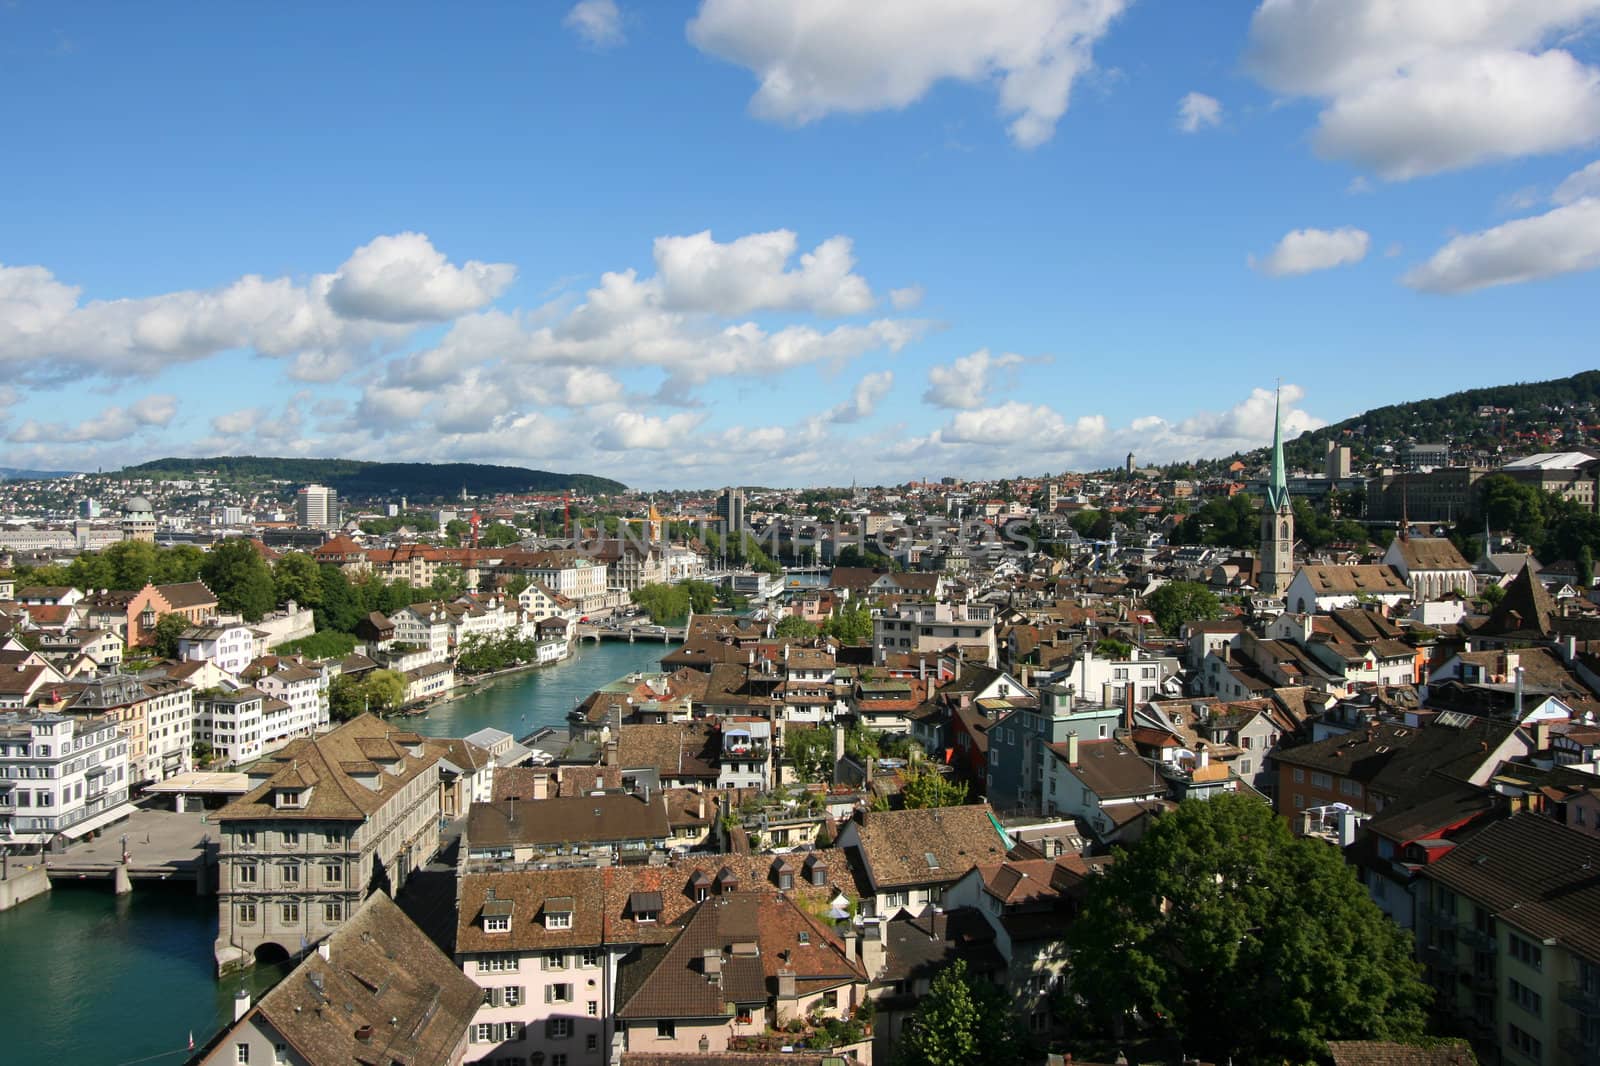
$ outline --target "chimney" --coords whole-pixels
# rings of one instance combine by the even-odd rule
[[[317,952],[324,961],[328,961],[330,957],[330,946],[329,941],[325,939],[317,945]]]
[[[249,1011],[251,1007],[251,993],[242,987],[235,993],[233,1017],[237,1024]]]
[[[1514,705],[1514,719],[1517,723],[1521,722],[1523,714],[1524,670],[1523,666],[1517,665],[1514,670],[1515,676]]]
[[[778,970],[777,976],[778,982],[777,999],[795,999],[797,995],[796,990],[796,972],[787,968]]]
[[[1569,662],[1573,661],[1576,656],[1576,636],[1569,635],[1564,638],[1562,646],[1564,653],[1564,658]]]
[[[1125,716],[1124,727],[1130,731],[1134,728],[1135,697],[1135,686],[1131,678],[1125,688]]]
[[[1067,736],[1067,761],[1070,766],[1077,766],[1079,762],[1079,736],[1076,731],[1072,731]]]
[[[886,921],[882,919],[868,921],[863,931],[860,951],[861,965],[870,978],[876,979],[884,967],[886,954],[885,940],[886,932]]]
[[[1196,745],[1197,761],[1197,769],[1204,769],[1208,767],[1209,763],[1209,753],[1205,743],[1197,741]]]
[[[722,967],[722,959],[720,950],[714,947],[703,949],[702,954],[702,971],[710,983],[714,985],[720,984],[720,978]]]
[[[844,725],[836,720],[833,726],[833,758],[835,767],[845,757],[846,735]]]
[[[703,789],[698,796],[698,818],[703,821],[707,816],[707,810],[706,797]]]

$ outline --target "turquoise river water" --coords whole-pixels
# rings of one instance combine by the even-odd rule
[[[69,1062],[106,1066],[169,1066],[185,1061],[190,1033],[199,1046],[230,1016],[234,993],[243,982],[257,994],[279,975],[261,971],[219,983],[213,975],[212,944],[216,932],[215,898],[193,896],[191,886],[155,887],[141,882],[130,896],[115,897],[106,882],[65,887],[0,914],[0,1064],[15,1066]],[[437,707],[407,723],[428,736],[463,736],[488,725],[522,736],[542,726],[564,727],[566,714],[591,691],[633,670],[649,670],[670,647],[659,642],[609,642],[581,646],[572,659],[537,671],[504,677],[467,697]]]

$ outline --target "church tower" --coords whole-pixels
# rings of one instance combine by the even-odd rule
[[[1262,510],[1262,528],[1260,552],[1260,590],[1268,595],[1283,596],[1294,576],[1293,554],[1294,534],[1294,519],[1288,491],[1281,435],[1281,385],[1276,403],[1270,480]]]

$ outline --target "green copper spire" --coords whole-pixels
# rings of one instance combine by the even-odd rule
[[[1267,491],[1267,504],[1274,512],[1288,507],[1289,498],[1282,444],[1281,425],[1281,385],[1279,385],[1275,402],[1274,431],[1270,482]]]

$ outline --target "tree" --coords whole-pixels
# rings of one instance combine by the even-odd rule
[[[1485,476],[1479,483],[1479,504],[1474,526],[1481,529],[1486,523],[1491,529],[1510,530],[1523,541],[1532,545],[1540,539],[1547,517],[1547,502],[1544,494],[1537,487],[1519,482],[1504,473]]]
[[[897,1066],[1010,1066],[1022,1060],[1023,1041],[1019,1038],[1008,999],[999,986],[968,973],[965,960],[957,959],[934,978],[928,991],[904,1029],[896,1059]]]
[[[180,636],[192,625],[183,615],[169,613],[163,615],[158,619],[154,631],[154,650],[158,656],[168,659],[174,659],[178,656]]]
[[[1206,801],[1190,800],[1158,819],[1135,847],[1121,854],[1104,875],[1090,879],[1083,910],[1067,933],[1075,972],[1084,975],[1072,988],[1088,1019],[1120,1037],[1122,1027],[1137,1019],[1157,1034],[1216,1062],[1229,1054],[1249,1062],[1309,1061],[1321,1055],[1327,1038],[1404,1040],[1421,1035],[1429,993],[1411,956],[1411,939],[1380,912],[1340,853],[1319,840],[1293,837],[1283,819],[1254,797],[1234,793]]]
[[[380,713],[398,708],[404,701],[406,685],[403,675],[393,670],[381,669],[373,671],[366,676],[363,682],[363,688],[369,710]]]
[[[955,782],[947,779],[930,767],[914,773],[906,779],[901,794],[905,808],[914,809],[958,806],[967,802],[968,786],[965,782]]]
[[[286,603],[292,600],[300,607],[316,608],[322,601],[322,571],[310,555],[299,552],[291,552],[283,555],[276,564],[273,574],[277,603]]]
[[[1489,584],[1482,590],[1481,597],[1491,609],[1499,605],[1506,595],[1505,587],[1497,584]]]
[[[341,674],[332,680],[329,690],[329,706],[330,718],[336,722],[344,722],[356,717],[363,713],[366,709],[364,685],[361,680],[355,677]]]
[[[1575,562],[1577,572],[1576,575],[1578,584],[1586,588],[1593,584],[1594,574],[1594,558],[1593,551],[1589,544],[1582,544],[1577,552]]]
[[[690,579],[681,582],[681,586],[688,595],[690,608],[696,614],[707,614],[714,610],[718,602],[719,586],[709,582]]]
[[[858,601],[852,606],[845,606],[827,620],[821,629],[824,633],[848,645],[866,645],[872,643],[873,627],[870,611],[864,601]]]
[[[1131,643],[1112,637],[1103,637],[1096,642],[1094,653],[1097,657],[1115,660],[1126,660],[1130,658],[1133,649]]]
[[[219,605],[224,611],[239,613],[249,622],[256,622],[275,606],[273,576],[263,558],[249,542],[241,539],[230,539],[215,545],[208,554],[202,567],[201,576],[218,599]]]
[[[343,571],[337,566],[329,564],[321,567],[321,601],[313,613],[317,630],[333,630],[350,633],[365,615],[366,610],[360,588],[351,584]]]
[[[519,543],[521,539],[521,533],[513,526],[498,522],[481,529],[479,542],[481,547],[490,548],[506,547]]]
[[[680,584],[651,583],[636,590],[631,594],[632,601],[647,613],[656,624],[665,624],[683,620],[689,612],[691,603],[689,591]]]
[[[833,767],[832,729],[824,727],[804,727],[792,724],[786,729],[784,750],[797,776],[806,781],[827,782],[831,780]]]
[[[1175,636],[1184,623],[1214,619],[1220,616],[1221,608],[1216,596],[1202,583],[1188,581],[1175,581],[1164,583],[1143,600],[1163,632]]]
[[[840,549],[835,558],[835,565],[839,567],[862,567],[886,570],[893,570],[893,560],[881,553],[868,549],[862,549],[852,544]]]
[[[778,622],[774,631],[776,637],[784,639],[797,640],[810,640],[819,634],[819,627],[814,623],[797,615],[788,615]]]

